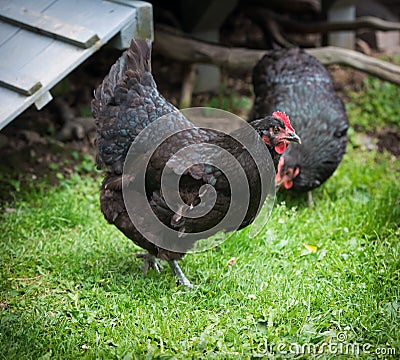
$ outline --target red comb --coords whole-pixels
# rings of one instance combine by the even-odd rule
[[[272,116],[276,117],[280,119],[284,122],[285,125],[289,130],[294,132],[294,130],[292,126],[291,125],[289,117],[283,112],[278,111],[274,111],[276,112],[273,112]]]

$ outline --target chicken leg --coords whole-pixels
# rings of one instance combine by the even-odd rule
[[[177,276],[179,285],[183,285],[184,286],[188,289],[192,289],[193,287],[189,280],[186,277],[179,266],[176,260],[175,260],[168,261],[168,262],[172,270],[176,276]]]
[[[151,253],[140,253],[135,255],[137,258],[141,258],[144,260],[143,269],[143,273],[146,274],[150,268],[153,269],[155,269],[159,274],[163,267],[155,256],[150,254]]]
[[[310,210],[313,210],[314,208],[314,204],[312,195],[312,191],[311,190],[307,192],[307,197],[308,203]]]

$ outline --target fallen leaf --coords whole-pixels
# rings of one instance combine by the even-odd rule
[[[306,249],[313,253],[315,253],[317,251],[318,247],[313,245],[307,244],[303,244]]]

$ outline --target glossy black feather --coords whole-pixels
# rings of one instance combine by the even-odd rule
[[[331,76],[323,65],[315,58],[309,55],[299,48],[269,50],[255,67],[253,71],[253,83],[255,95],[255,100],[250,119],[255,119],[276,110],[285,111],[293,120],[293,125],[301,138],[302,144],[293,144],[283,153],[285,168],[300,166],[300,172],[293,182],[292,192],[303,192],[316,188],[329,178],[339,165],[345,151],[347,139],[348,120],[343,103],[335,92]]]
[[[141,40],[133,40],[131,46],[112,67],[109,74],[97,89],[92,104],[92,112],[96,120],[97,132],[97,165],[107,173],[101,187],[100,201],[101,209],[107,221],[113,224],[138,245],[157,257],[166,260],[180,259],[184,254],[162,249],[147,240],[133,224],[125,207],[122,191],[122,175],[124,163],[129,149],[139,133],[158,118],[164,116],[159,129],[174,129],[186,124],[191,125],[189,121],[159,93],[150,71],[150,57],[151,43]],[[215,206],[209,213],[200,218],[181,217],[167,206],[160,187],[161,174],[172,154],[192,144],[212,144],[227,150],[238,160],[245,172],[250,187],[251,203],[241,226],[246,226],[253,221],[259,209],[259,204],[263,202],[260,177],[254,161],[245,149],[234,138],[214,130],[193,127],[172,136],[162,143],[151,157],[147,168],[145,181],[147,201],[161,222],[171,228],[181,232],[192,233],[206,230],[218,223],[226,214],[230,200],[230,186],[224,174],[212,165],[204,164],[196,154],[190,153],[190,161],[194,165],[184,171],[180,179],[180,196],[186,204],[195,206],[200,202],[199,192],[201,185],[210,184],[216,189],[217,197]],[[146,152],[152,140],[145,130],[135,144],[135,150],[138,154]],[[266,129],[278,122],[282,125],[282,121],[271,116],[264,117],[252,125]],[[135,215],[139,224],[145,223],[146,219],[139,213]],[[275,161],[275,167],[278,160],[272,144],[269,150]],[[172,164],[171,177],[180,164]],[[253,142],[262,140],[256,133]],[[218,155],[210,151],[210,158]],[[136,174],[129,174],[134,179]],[[188,249],[194,244],[188,244]],[[223,166],[229,167],[230,163]]]

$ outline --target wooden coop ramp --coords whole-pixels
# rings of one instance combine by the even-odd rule
[[[33,104],[40,109],[53,99],[49,90],[106,43],[110,42],[119,49],[127,48],[132,37],[153,39],[153,29],[152,6],[148,2],[128,0],[12,0],[0,0],[0,130],[26,109]]]

